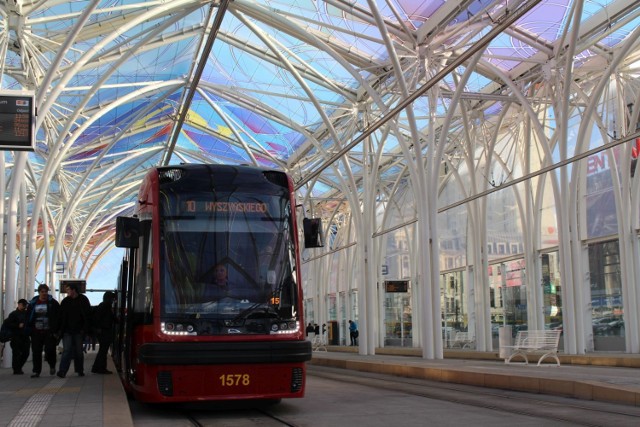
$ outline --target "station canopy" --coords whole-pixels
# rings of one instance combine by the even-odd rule
[[[461,96],[475,113],[471,118],[460,114],[449,124],[450,152],[455,151],[464,120],[481,120],[490,124],[514,98],[506,78],[526,94],[570,66],[577,79],[590,79],[605,69],[614,49],[626,41],[640,24],[640,2],[625,0],[556,1],[466,0],[263,0],[205,1],[183,0],[134,1],[22,0],[1,2],[0,41],[3,90],[34,90],[38,109],[35,151],[28,153],[26,172],[28,209],[40,220],[46,218],[53,232],[89,258],[100,253],[96,248],[112,243],[115,215],[131,215],[141,177],[149,167],[184,162],[243,164],[280,168],[292,174],[299,197],[307,202],[336,206],[346,188],[359,193],[368,152],[380,153],[379,181],[395,182],[404,171],[400,139],[405,138],[426,151],[430,122],[444,116],[459,85],[465,84]],[[9,176],[18,152],[5,152],[5,170]],[[575,47],[570,62],[565,54],[570,43]],[[345,177],[353,177],[353,186],[345,186]]]

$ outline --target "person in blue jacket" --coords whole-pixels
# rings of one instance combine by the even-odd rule
[[[29,303],[28,318],[28,325],[31,337],[31,343],[33,358],[33,371],[32,378],[38,378],[42,370],[42,354],[44,349],[44,357],[49,366],[49,375],[55,375],[56,371],[57,354],[56,349],[58,341],[58,337],[56,333],[58,329],[59,303],[49,293],[49,287],[45,284],[40,284],[37,289],[38,295],[33,298]]]
[[[350,320],[348,321],[349,325],[350,337],[351,342],[350,346],[354,346],[358,345],[357,343],[358,333],[358,329],[357,325],[355,321]]]

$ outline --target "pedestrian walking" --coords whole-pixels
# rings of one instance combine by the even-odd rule
[[[38,295],[33,298],[29,303],[28,314],[28,326],[31,337],[31,343],[33,359],[33,371],[32,378],[38,378],[42,370],[42,355],[44,349],[44,359],[48,363],[50,376],[56,373],[57,354],[56,349],[59,338],[57,334],[58,328],[58,317],[60,304],[49,293],[49,287],[45,284],[40,284],[37,289]]]
[[[58,369],[57,376],[64,379],[70,367],[71,361],[73,358],[75,371],[80,377],[84,376],[84,354],[82,348],[85,334],[91,333],[91,305],[87,297],[79,292],[78,283],[70,283],[67,287],[67,295],[60,304],[60,320],[59,331],[63,344],[63,351]]]
[[[7,324],[12,332],[10,343],[12,351],[12,366],[14,375],[20,375],[24,374],[22,369],[28,358],[29,354],[30,340],[27,331],[27,309],[28,303],[26,299],[20,299],[17,304],[17,308],[7,316]]]

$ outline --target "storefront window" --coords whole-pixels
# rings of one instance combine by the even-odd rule
[[[524,260],[521,259],[489,265],[490,294],[490,299],[492,330],[494,337],[498,337],[498,328],[503,325],[508,325],[512,327],[512,332],[514,335],[521,330],[527,330],[527,304],[525,278],[526,273]]]
[[[592,323],[594,350],[599,351],[625,351],[624,333],[625,333],[620,265],[619,246],[617,241],[589,244],[589,255],[590,287],[592,314]]]
[[[349,345],[349,335],[347,320],[347,306],[348,302],[347,299],[346,292],[343,291],[339,293],[339,304],[340,316],[339,315],[340,322],[340,345]]]
[[[547,253],[541,255],[541,271],[543,291],[543,296],[545,323],[545,329],[556,329],[563,330],[562,300],[561,295],[561,276],[559,270],[559,266],[558,251]]]
[[[307,299],[304,306],[305,308],[305,319],[307,322],[312,322],[314,319],[314,310],[313,299]]]
[[[467,303],[464,291],[463,271],[459,271],[442,274],[440,283],[441,295],[442,329],[443,340],[445,348],[450,348],[456,333],[460,331],[468,332],[468,316]]]
[[[385,292],[385,346],[412,346],[412,316],[410,292]]]

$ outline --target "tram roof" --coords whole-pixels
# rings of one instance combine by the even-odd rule
[[[280,168],[292,174],[301,196],[323,203],[322,207],[332,209],[341,203],[347,175],[353,174],[358,192],[366,163],[379,154],[381,180],[391,186],[406,173],[399,138],[413,141],[426,136],[430,118],[440,125],[461,83],[469,115],[459,114],[449,125],[448,157],[453,163],[465,120],[495,124],[506,106],[520,102],[505,80],[530,93],[570,66],[577,79],[596,81],[615,53],[640,25],[640,4],[626,0],[540,1],[480,49],[479,42],[528,2],[496,0],[427,1],[405,0],[144,1],[110,0],[96,1],[26,0],[1,2],[2,90],[36,90],[38,127],[35,151],[28,154],[27,189],[30,211],[37,200],[45,200],[47,217],[66,229],[69,242],[80,239],[87,254],[112,241],[114,216],[130,214],[139,182],[148,167],[183,162],[246,164]],[[477,50],[480,56],[471,55],[436,82],[438,70],[466,54]],[[427,84],[431,88],[412,102],[412,112],[398,106]],[[638,71],[637,43],[627,63]],[[4,152],[9,173],[14,161],[13,152]],[[577,47],[568,61],[567,56],[570,41]],[[383,121],[393,114],[393,125]]]

